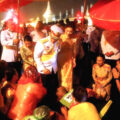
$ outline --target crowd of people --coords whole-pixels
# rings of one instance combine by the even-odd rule
[[[1,56],[0,63],[0,113],[3,117],[2,120],[70,120],[118,120],[120,105],[120,37],[120,31],[114,31],[104,30],[94,26],[88,26],[86,19],[81,23],[79,23],[75,20],[71,22],[67,18],[66,23],[62,21],[55,23],[47,24],[43,24],[42,21],[38,21],[35,28],[31,26],[23,26],[23,28],[18,31],[16,26],[12,20],[12,18],[5,23],[4,27],[1,31],[0,36],[1,49],[0,58]],[[100,115],[102,108],[106,105],[106,109],[104,110],[104,114]],[[112,101],[112,104],[106,104]],[[65,97],[66,93],[69,96]],[[61,101],[65,98],[63,103]]]

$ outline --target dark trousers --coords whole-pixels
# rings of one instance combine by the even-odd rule
[[[56,89],[57,91],[58,83],[58,76],[56,72],[56,75],[53,71],[52,73],[48,75],[42,74],[41,73],[41,77],[43,85],[47,90],[47,95],[45,96],[40,104],[43,104],[49,106],[51,109],[56,110],[57,110],[57,105],[56,107],[57,102]]]

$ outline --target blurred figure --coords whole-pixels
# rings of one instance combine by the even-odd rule
[[[61,86],[59,88],[58,86],[56,93],[58,100],[60,100],[68,91],[64,88],[66,87]]]
[[[44,23],[43,25],[42,21],[38,21],[36,25],[35,30],[30,33],[30,34],[32,37],[34,42],[36,42],[45,37],[46,37],[46,34],[44,30]]]
[[[96,64],[93,65],[92,71],[92,75],[94,82],[93,86],[93,90],[95,91],[99,98],[105,99],[107,102],[110,98],[111,86],[112,75],[111,66],[109,64],[105,64],[104,62],[105,60],[104,55],[101,54],[97,56],[96,60]]]
[[[35,43],[32,41],[32,37],[28,35],[27,34],[24,38],[24,44],[20,49],[21,59],[22,57],[23,63],[23,69],[24,71],[27,67],[32,65],[33,67],[35,65],[34,58],[33,54],[34,52]]]
[[[100,44],[101,36],[101,31],[97,28],[95,28],[91,33],[89,40],[91,41],[89,41],[90,45],[90,51],[92,62],[93,60],[94,64],[97,56],[98,55],[101,53],[102,53]]]
[[[29,66],[24,72],[21,77],[19,81],[18,82],[17,88],[14,96],[13,102],[11,106],[10,110],[8,114],[9,118],[13,120],[22,120],[26,115],[30,115],[34,112],[32,111],[37,107],[38,103],[42,100],[46,93],[46,89],[42,86],[40,74],[39,74],[34,66]]]
[[[112,69],[113,78],[112,89],[112,93],[111,97],[112,99],[115,103],[119,103],[120,104],[119,100],[120,102],[120,60],[119,58],[116,62],[116,66]]]
[[[27,26],[26,30],[27,28],[26,32],[29,36],[32,32],[33,30],[34,32],[34,27],[33,26],[29,24],[28,26],[27,24]]]
[[[120,59],[116,61],[116,65],[115,68],[112,69],[113,76],[115,80],[117,87],[117,88],[120,94]]]
[[[3,80],[4,74],[6,69],[8,66],[7,62],[3,60],[0,60],[0,84]]]
[[[16,89],[17,84],[16,84],[18,80],[18,74],[16,70],[16,69],[9,67],[7,67],[4,74],[4,77],[1,84],[1,93],[3,98],[4,104],[4,105],[1,109],[2,112],[7,115],[8,112],[11,105],[12,101],[14,97],[14,93]]]
[[[59,114],[59,113],[54,111],[47,106],[46,105],[42,105],[34,109],[33,113],[34,114],[30,116],[26,116],[23,120],[28,120],[32,119],[39,120],[65,120],[63,115]]]
[[[72,96],[73,94],[73,98],[74,102],[73,100],[73,105],[68,111],[67,113],[67,111],[64,107],[61,109],[63,114],[65,115],[65,119],[68,120],[80,120],[78,119],[83,120],[101,120],[97,110],[95,106],[91,103],[90,102],[86,102],[87,100],[87,93],[86,89],[80,86],[78,88],[77,86],[74,90]]]
[[[2,49],[3,51],[3,46],[1,44],[1,31],[8,29],[7,28],[7,22],[4,22],[4,23],[1,30],[0,31],[0,57],[1,59]]]
[[[57,88],[57,92],[56,93],[58,99],[59,105],[58,103],[59,107],[60,108],[64,106],[69,109],[71,105],[72,101],[73,103],[72,95],[73,89],[69,91],[66,90],[65,87],[61,86]]]

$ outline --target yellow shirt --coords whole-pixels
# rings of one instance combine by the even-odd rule
[[[71,108],[68,112],[68,120],[101,120],[97,110],[95,106],[91,103],[87,102],[82,102],[84,103],[81,103]]]
[[[93,80],[96,82],[94,83],[99,82],[103,87],[106,86],[109,82],[110,84],[110,82],[112,79],[112,75],[111,66],[107,64],[104,64],[104,65],[100,67],[99,65],[95,64],[93,66],[92,72]]]

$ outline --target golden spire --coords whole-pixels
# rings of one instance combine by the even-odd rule
[[[46,23],[51,22],[53,17],[53,13],[52,13],[50,5],[50,1],[48,0],[47,7],[47,8],[44,14],[43,13],[44,20],[45,18]]]

